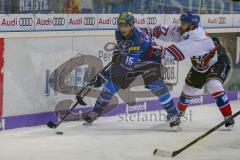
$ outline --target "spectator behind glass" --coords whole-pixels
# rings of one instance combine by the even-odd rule
[[[80,13],[80,0],[66,0],[65,2],[64,13]]]

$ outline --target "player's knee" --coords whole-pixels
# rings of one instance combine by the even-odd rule
[[[164,93],[166,94],[161,94],[163,95],[159,96],[159,99],[162,105],[165,105],[169,103],[172,99],[171,95],[169,94],[171,93]]]
[[[100,93],[100,99],[102,99],[104,101],[110,101],[113,96],[117,91],[118,93],[119,87],[119,86],[109,81],[107,81],[104,86],[102,91]]]
[[[224,91],[223,85],[219,80],[215,79],[211,79],[207,82],[206,86],[207,88],[209,93],[212,94],[218,92]]]
[[[183,91],[182,92],[186,95],[190,95],[188,96],[192,95],[192,96],[196,94],[196,92],[200,89],[196,88],[195,88],[186,84],[185,84],[183,88]]]
[[[198,90],[199,89],[190,86],[186,84],[185,84],[183,88],[183,90],[180,96],[179,101],[180,99],[180,103],[179,105],[189,105],[191,102],[191,98],[192,100],[193,95],[195,95]],[[184,106],[184,109],[181,110],[185,110],[187,108]]]
[[[99,98],[103,101],[110,101],[113,96],[113,93],[112,93],[105,88],[100,92],[100,94]]]
[[[118,93],[119,87],[120,89],[119,85],[116,84],[111,82],[112,81],[108,81],[104,84],[104,88],[109,92],[113,94],[115,94],[117,91]]]
[[[182,92],[179,99],[181,103],[181,104],[185,105],[189,105],[191,102],[192,96],[190,95],[188,95],[183,92]]]

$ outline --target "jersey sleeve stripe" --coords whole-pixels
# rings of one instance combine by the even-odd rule
[[[182,50],[180,50],[174,45],[172,45],[178,52],[183,58],[184,60],[185,58],[185,57],[183,53],[180,51]]]
[[[176,56],[169,48],[165,48],[165,50],[166,50],[177,60],[178,60],[178,56],[177,58]]]
[[[177,61],[180,61],[184,59],[184,57],[182,53],[177,49],[175,49],[177,48],[173,46],[175,45],[172,45],[168,47],[167,50],[175,57]]]

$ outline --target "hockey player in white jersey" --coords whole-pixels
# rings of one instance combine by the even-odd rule
[[[192,66],[186,78],[184,87],[183,88],[178,106],[179,114],[180,116],[183,115],[189,104],[193,96],[200,89],[205,85],[209,92],[214,98],[219,109],[225,119],[227,119],[225,126],[228,128],[232,128],[235,120],[231,117],[232,113],[230,104],[227,96],[224,91],[223,84],[227,76],[230,69],[230,62],[225,50],[217,38],[212,38],[208,36],[204,30],[200,25],[200,17],[197,15],[190,12],[186,12],[180,16],[181,25],[173,24],[175,25],[163,25],[157,26],[152,29],[146,28],[143,30],[151,36],[160,39],[164,41],[169,41],[173,42],[173,44],[165,48],[161,46],[155,46],[154,49],[160,56],[165,58],[174,59],[178,61],[181,61],[189,57],[190,57],[192,62]]]

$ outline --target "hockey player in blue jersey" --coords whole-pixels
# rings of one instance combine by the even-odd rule
[[[169,122],[171,127],[177,126],[181,123],[177,115],[177,111],[176,107],[168,90],[161,77],[162,73],[163,67],[161,63],[149,62],[144,62],[148,57],[152,52],[151,44],[151,40],[148,35],[139,29],[134,26],[134,17],[132,13],[128,12],[124,12],[119,15],[118,22],[118,28],[115,33],[115,37],[117,42],[117,49],[113,53],[112,62],[114,65],[103,75],[108,78],[103,82],[103,88],[99,96],[96,101],[93,111],[88,114],[83,116],[83,118],[86,122],[90,123],[97,119],[101,114],[106,106],[110,101],[115,93],[117,93],[120,89],[124,89],[128,87],[138,76],[142,76],[144,80],[145,86],[151,90],[151,92],[157,96],[161,104],[166,111],[168,115]],[[97,80],[96,82],[101,82],[101,80]]]

